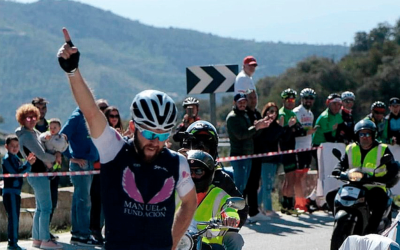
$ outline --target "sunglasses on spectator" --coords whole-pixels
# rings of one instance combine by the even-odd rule
[[[135,123],[135,126],[145,139],[149,140],[153,140],[158,139],[162,142],[167,140],[169,138],[170,134],[170,132],[164,133],[156,133],[142,128]]]
[[[103,111],[108,108],[106,107],[108,106],[100,106],[99,109]]]
[[[37,119],[37,117],[33,116],[28,116],[24,119],[26,119],[26,121],[30,122],[32,119],[32,121],[36,121]]]
[[[119,114],[115,115],[109,114],[108,117],[111,118],[119,118],[120,117]]]
[[[191,174],[194,174],[198,176],[204,175],[203,174],[205,171],[203,169],[199,168],[195,169],[190,169]]]
[[[291,103],[295,103],[295,98],[288,98],[287,97],[286,102]]]
[[[272,114],[277,113],[277,110],[271,109],[267,111],[267,113]]]
[[[359,137],[366,137],[367,138],[371,136],[371,133],[367,132],[363,133],[364,132],[360,132],[359,135]]]
[[[354,100],[348,99],[347,99],[342,102],[349,103],[354,103]]]
[[[314,97],[310,96],[306,96],[308,97],[303,97],[303,99],[308,100],[314,100]]]

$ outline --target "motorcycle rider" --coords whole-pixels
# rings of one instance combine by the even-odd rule
[[[217,131],[215,127],[209,122],[203,120],[199,120],[190,125],[186,131],[185,135],[183,137],[183,148],[178,151],[186,156],[187,156],[186,152],[192,149],[202,150],[210,154],[214,159],[218,159],[218,145],[219,139]],[[223,169],[221,163],[215,163],[215,169],[214,176],[212,180],[212,184],[222,189],[232,197],[243,197],[230,176]],[[240,217],[240,221],[239,228],[243,226],[246,221],[248,213],[248,205],[244,209],[237,211]]]
[[[368,180],[371,180],[371,183],[378,182],[386,185],[376,185],[370,184],[364,185],[368,190],[366,196],[366,200],[371,210],[372,214],[365,230],[365,234],[375,233],[376,230],[386,209],[389,198],[386,192],[386,186],[388,183],[391,187],[394,179],[397,180],[398,166],[393,160],[389,163],[380,167],[381,158],[385,155],[393,156],[387,144],[381,143],[376,140],[376,126],[371,120],[361,120],[354,126],[354,134],[356,135],[357,141],[348,145],[345,154],[332,172],[332,175],[339,176],[342,171],[346,171],[348,169],[361,167],[363,173],[368,175]],[[333,200],[338,190],[328,193],[327,200],[330,207],[333,208]],[[373,171],[379,167],[375,172]]]
[[[215,162],[211,155],[201,150],[191,150],[187,152],[187,158],[189,165],[192,178],[195,184],[197,196],[197,207],[190,227],[196,226],[199,221],[209,221],[216,218],[221,219],[224,226],[238,227],[240,219],[236,210],[232,208],[223,209],[223,205],[230,196],[222,189],[212,184],[215,171]],[[221,236],[210,238],[203,237],[203,242],[210,244],[214,244],[223,245],[227,250],[236,249],[243,249],[244,241],[241,235],[236,232],[229,232],[226,234],[230,234],[229,240],[226,240],[226,235],[221,237]]]

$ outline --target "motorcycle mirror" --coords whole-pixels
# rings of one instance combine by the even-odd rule
[[[341,161],[341,157],[342,157],[341,151],[336,148],[333,148],[332,150],[332,154],[340,161]]]
[[[227,207],[230,207],[235,209],[242,210],[245,206],[245,200],[243,198],[239,197],[231,197],[227,199],[226,203],[225,203]]]
[[[393,156],[389,154],[385,154],[381,159],[381,165],[385,165],[393,161]]]

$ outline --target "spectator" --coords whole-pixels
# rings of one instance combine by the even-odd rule
[[[7,250],[23,250],[17,243],[18,241],[18,235],[20,211],[21,197],[20,195],[23,182],[23,177],[10,177],[4,179],[3,202],[7,214],[8,222],[8,243]],[[5,147],[8,152],[6,154],[3,158],[2,168],[4,174],[16,174],[29,172],[31,168],[31,164],[35,163],[36,157],[31,152],[26,159],[22,160],[17,155],[19,152],[19,141],[17,135],[10,135],[6,137],[5,143]]]
[[[340,142],[344,142],[346,145],[354,141],[354,134],[353,132],[355,123],[353,118],[352,109],[354,105],[355,100],[355,96],[353,92],[346,91],[341,94],[342,104],[341,113],[343,121],[343,122],[338,128],[338,141]]]
[[[386,118],[388,125],[388,140],[391,145],[400,144],[400,113],[400,99],[396,97],[392,97],[389,102],[389,106],[390,114],[386,116]]]
[[[37,124],[35,127],[38,131],[42,133],[48,131],[49,129],[49,124],[45,117],[47,112],[47,104],[49,103],[45,98],[41,97],[36,97],[32,99],[32,104],[39,109],[40,113],[40,117],[38,121],[37,120]]]
[[[182,147],[183,134],[186,130],[192,123],[201,119],[198,115],[199,107],[199,100],[193,97],[188,97],[184,100],[182,105],[185,111],[185,114],[181,124],[179,124],[173,136],[173,140],[180,143],[180,147]]]
[[[31,172],[37,173],[46,172],[47,170],[46,164],[54,162],[61,164],[61,153],[57,151],[54,155],[45,152],[45,149],[39,138],[40,134],[35,128],[36,123],[39,119],[40,115],[39,109],[31,104],[24,104],[17,109],[16,118],[21,126],[16,129],[16,135],[18,136],[20,144],[20,152],[25,159],[31,152],[36,156],[36,160],[33,165],[32,163]],[[36,207],[33,222],[32,234],[33,242],[32,246],[47,249],[59,249],[63,246],[50,238],[49,226],[50,216],[52,210],[50,185],[50,181],[48,177],[42,176],[44,177],[27,177],[28,182],[33,188],[35,195]]]
[[[333,93],[328,96],[326,103],[328,107],[325,111],[324,110],[321,114],[317,119],[316,123],[316,127],[319,129],[313,134],[312,142],[314,147],[318,146],[322,143],[327,142],[337,142],[337,129],[339,124],[343,123],[342,115],[341,117],[340,113],[342,102],[341,98],[337,93]]]
[[[94,163],[100,159],[96,148],[91,140],[84,116],[82,112],[78,107],[72,113],[68,120],[64,125],[61,132],[66,135],[69,141],[69,148],[64,153],[70,160],[70,164],[69,169],[71,172],[76,171],[86,171],[94,169]],[[100,245],[102,244],[91,235],[90,224],[91,203],[90,192],[93,176],[91,175],[71,175],[71,181],[74,187],[71,210],[71,222],[72,226],[71,231],[71,244],[86,246],[89,245]]]
[[[241,72],[237,75],[234,86],[234,92],[237,93],[246,93],[250,90],[256,90],[255,85],[253,81],[252,76],[253,75],[258,64],[257,63],[256,59],[252,56],[248,56],[244,58]]]
[[[172,99],[163,92],[152,90],[143,91],[136,95],[131,106],[132,119],[129,124],[130,130],[134,131],[133,139],[126,141],[121,138],[120,134],[108,126],[104,115],[96,105],[93,97],[78,68],[79,52],[77,48],[73,46],[67,30],[64,27],[63,32],[66,43],[59,49],[58,56],[60,66],[68,75],[73,94],[87,121],[94,142],[98,148],[102,165],[101,170],[102,195],[105,218],[106,249],[175,249],[179,241],[188,228],[196,208],[196,194],[187,161],[183,156],[164,147],[164,143],[176,121],[177,109]],[[180,208],[176,210],[175,201],[175,193],[179,196],[182,201]]]
[[[312,134],[317,130],[313,126],[314,116],[311,110],[313,106],[315,100],[316,94],[314,90],[310,88],[304,88],[300,93],[301,100],[301,104],[295,108],[294,108],[293,112],[296,114],[297,118],[301,125],[306,131],[306,135],[296,137],[296,144],[295,149],[306,149],[311,148],[312,144]],[[295,171],[294,185],[295,189],[295,208],[301,210],[307,211],[309,209],[305,206],[307,205],[306,194],[306,177],[309,170],[311,166],[312,156],[312,151],[305,151],[303,152],[297,153],[297,165],[298,167]]]
[[[379,101],[375,101],[371,106],[371,113],[364,118],[370,120],[376,125],[377,130],[377,134],[376,138],[379,142],[386,143],[388,142],[387,130],[388,124],[386,118],[385,120],[386,106],[383,102]]]
[[[108,101],[105,99],[98,99],[97,101],[96,99],[96,104],[103,113],[105,112],[105,108],[106,110],[109,106]]]
[[[340,113],[342,102],[341,96],[335,93],[333,93],[328,96],[326,101],[327,109],[321,113],[317,119],[315,127],[318,128],[314,134],[312,139],[313,147],[317,147],[321,145],[321,143],[328,142],[337,142],[338,140],[337,130],[339,125],[343,123],[342,117]],[[307,199],[307,204],[309,212],[312,212],[319,209],[319,208],[316,202],[316,190],[314,189]],[[313,155],[317,162],[316,166],[318,171],[318,160],[316,151],[314,151]]]
[[[233,108],[226,118],[227,128],[231,146],[230,149],[230,156],[248,155],[254,153],[253,137],[259,129],[266,127],[266,123],[262,121],[254,124],[252,124],[246,111],[247,102],[246,95],[242,93],[239,93],[234,96]],[[234,182],[242,194],[247,184],[247,182],[251,168],[251,159],[246,159],[242,160],[230,161],[234,171]]]
[[[260,138],[264,143],[261,144],[260,153],[279,152],[279,142],[286,139],[285,136],[285,130],[280,123],[278,123],[278,109],[277,105],[273,102],[268,102],[263,108],[262,113],[262,117],[266,119],[270,123],[268,127],[261,130]],[[263,210],[266,216],[271,217],[279,217],[279,215],[273,210],[272,205],[272,201],[271,194],[274,187],[276,173],[277,169],[277,165],[281,162],[281,156],[271,156],[262,158],[261,176],[262,184],[261,191],[261,195],[262,201],[261,202]]]
[[[117,108],[114,106],[110,106],[104,110],[104,113],[107,119],[109,125],[122,135],[124,135],[124,130],[118,108]]]
[[[58,151],[59,152],[64,152],[68,147],[68,143],[65,137],[67,137],[64,135],[59,133],[61,129],[61,121],[57,118],[53,118],[49,120],[49,127],[50,131],[47,131],[43,133],[41,133],[40,138],[41,142],[44,144],[46,152],[52,154],[53,154]],[[49,169],[56,170],[60,169],[61,167],[60,165],[53,163],[52,163],[47,166]]]
[[[47,104],[49,103],[45,98],[41,97],[36,97],[32,99],[32,104],[39,109],[40,113],[40,117],[36,124],[35,129],[42,133],[43,133],[49,130],[49,122],[45,117],[47,113]],[[51,178],[50,179],[50,189],[51,193],[52,209],[50,216],[49,224],[50,223],[51,223],[58,201],[58,188],[60,180],[60,176],[55,176]],[[52,240],[54,240],[58,239],[58,236],[54,235],[50,232],[50,236]],[[58,151],[61,152],[63,151]]]
[[[306,131],[302,127],[298,120],[297,121],[296,115],[293,111],[297,94],[295,90],[289,88],[281,92],[281,97],[283,100],[283,107],[279,111],[279,122],[285,129],[285,133],[287,133],[287,140],[280,142],[280,150],[291,150],[295,149],[296,141],[295,137],[302,136],[306,135]],[[294,208],[294,203],[295,191],[294,186],[296,182],[296,176],[295,172],[297,168],[296,154],[289,154],[282,158],[282,163],[284,168],[285,176],[282,186],[282,194],[283,198],[282,203],[282,213],[292,214],[296,214],[304,212]]]
[[[247,199],[249,207],[249,214],[251,222],[266,220],[271,219],[260,212],[258,204],[258,192],[261,175],[261,170],[262,158],[252,158],[252,164],[251,169],[244,195],[247,196]],[[247,94],[247,104],[246,111],[249,117],[251,125],[257,120],[261,120],[261,113],[256,109],[258,100],[255,90],[250,90]],[[262,145],[266,142],[259,136],[253,136],[254,150],[253,154],[262,153]]]

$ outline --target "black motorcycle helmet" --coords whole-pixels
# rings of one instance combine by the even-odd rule
[[[210,154],[215,160],[218,154],[217,150],[218,146],[218,142],[219,140],[217,131],[215,127],[209,122],[202,120],[200,120],[193,123],[187,128],[186,133],[187,133],[182,143],[182,147],[189,149],[195,149],[204,150]]]
[[[193,178],[196,188],[196,192],[198,193],[207,191],[213,179],[215,170],[215,162],[211,155],[201,150],[191,150],[187,152],[187,159],[190,168],[195,167],[202,168],[205,172],[205,174],[200,178],[199,179]]]
[[[372,135],[372,139],[375,140],[376,136],[376,133],[377,129],[375,123],[368,119],[365,119],[360,121],[355,125],[354,130],[354,134],[359,138],[358,134],[361,130],[366,129],[366,130],[370,130]]]

